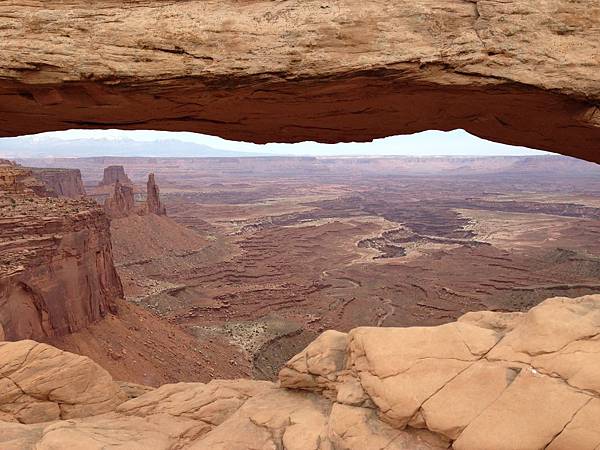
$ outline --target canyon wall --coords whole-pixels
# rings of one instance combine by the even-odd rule
[[[6,341],[29,338],[40,339],[50,336],[58,336],[78,330],[99,319],[109,312],[115,312],[115,300],[123,295],[121,283],[113,265],[112,252],[108,219],[100,207],[93,200],[79,199],[52,198],[27,192],[10,192],[0,187],[0,251],[2,255],[0,262],[0,333]],[[0,166],[0,174],[17,170],[28,171],[14,166]]]
[[[63,169],[35,168],[30,168],[32,175],[44,183],[48,188],[59,196],[75,198],[85,195],[85,191],[82,180],[80,169]]]
[[[112,165],[105,168],[103,174],[103,179],[100,181],[99,186],[111,186],[118,182],[122,184],[131,185],[133,184],[125,172],[123,165]]]
[[[0,57],[0,137],[70,128],[113,128],[193,131],[259,143],[315,140],[325,142],[358,141],[430,129],[446,130],[460,128],[487,139],[553,151],[600,162],[600,4],[595,0],[474,0],[418,0],[402,2],[339,0],[333,2],[207,1],[164,2],[159,0],[140,2],[38,0],[1,2]]]
[[[33,176],[31,170],[26,169],[7,160],[0,159],[0,192],[4,197],[11,196],[56,196],[56,193],[50,191],[46,185],[39,179]]]

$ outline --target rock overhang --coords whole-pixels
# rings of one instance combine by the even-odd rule
[[[366,4],[346,0],[328,4],[316,1],[275,3],[262,1],[240,4],[236,2],[95,2],[92,9],[87,2],[13,2],[0,6],[8,19],[0,35],[4,44],[0,52],[0,137],[71,128],[109,128],[193,131],[256,143],[313,141],[328,142],[359,141],[432,129],[448,130],[460,128],[490,140],[548,150],[598,162],[600,158],[600,6],[593,0],[574,3],[563,0],[548,2],[479,0],[475,2],[452,0],[436,1],[422,0],[393,5],[377,1]]]

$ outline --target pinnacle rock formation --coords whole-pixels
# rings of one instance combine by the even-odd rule
[[[118,179],[115,183],[113,192],[106,200],[104,204],[104,209],[107,215],[111,218],[121,218],[126,217],[133,213],[135,206],[134,194],[132,186],[121,184]]]
[[[361,327],[345,333],[328,330],[282,368],[279,385],[270,382],[245,380],[214,380],[209,383],[171,383],[155,389],[112,382],[105,371],[86,358],[29,341],[0,344],[0,382],[5,386],[0,397],[0,448],[19,449],[73,448],[78,449],[125,448],[233,450],[258,449],[328,450],[347,449],[429,450],[446,449],[466,450],[595,449],[600,445],[600,360],[594,356],[600,352],[600,294],[571,299],[559,297],[546,300],[526,313],[475,312],[466,314],[456,322],[434,327],[389,328]]]
[[[72,128],[128,128],[199,132],[237,140],[257,142],[340,141],[368,141],[380,137],[432,129],[464,129],[483,138],[562,153],[594,161],[600,161],[600,38],[599,27],[600,3],[596,0],[508,0],[418,0],[399,2],[339,0],[331,4],[312,0],[277,2],[263,0],[248,2],[191,0],[183,2],[146,1],[133,2],[45,1],[0,1],[3,25],[0,31],[0,114],[2,118],[1,137]]]
[[[146,212],[150,214],[162,215],[166,215],[166,210],[165,206],[161,202],[160,197],[160,193],[159,188],[155,181],[155,177],[153,173],[149,173],[147,184],[146,205]]]
[[[123,165],[112,165],[104,168],[103,178],[99,184],[99,186],[111,186],[118,182],[122,184],[131,185],[133,184],[125,172]]]

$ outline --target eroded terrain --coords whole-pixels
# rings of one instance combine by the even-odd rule
[[[136,186],[143,186],[147,172],[155,171],[168,216],[113,218],[111,226],[114,257],[127,299],[188,332],[202,343],[228,341],[232,352],[244,356],[229,360],[232,371],[271,380],[281,365],[327,328],[346,331],[358,326],[402,326],[443,324],[473,310],[525,311],[549,296],[580,296],[600,290],[600,171],[596,166],[563,158],[546,157],[530,162],[531,158],[515,158],[516,163],[474,160],[433,161],[429,173],[407,164],[365,160],[259,159],[204,159],[159,161],[148,158],[94,158],[68,161],[82,171],[88,194],[103,197],[97,186],[106,165],[122,163]],[[227,363],[218,373],[227,376]]]

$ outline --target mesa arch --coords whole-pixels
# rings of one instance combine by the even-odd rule
[[[13,0],[0,3],[0,137],[71,128],[110,128],[194,131],[258,143],[315,140],[323,142],[358,141],[423,130],[464,128],[475,135],[500,142],[545,149],[598,162],[600,158],[600,4],[595,0],[415,0],[399,2],[340,0],[334,2],[308,1],[133,1],[33,1]]]

